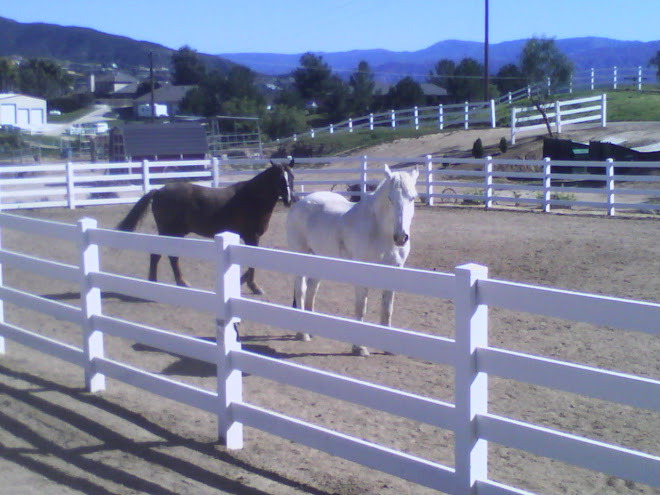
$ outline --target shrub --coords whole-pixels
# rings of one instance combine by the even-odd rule
[[[500,152],[505,154],[508,149],[508,143],[505,137],[504,136],[500,138],[499,145]]]
[[[483,158],[484,152],[483,144],[481,139],[477,137],[477,139],[474,143],[472,149],[472,156],[475,158]]]

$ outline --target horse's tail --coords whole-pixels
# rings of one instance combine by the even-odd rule
[[[153,196],[157,190],[154,189],[143,196],[129,212],[125,218],[116,226],[116,230],[131,232],[135,230],[139,222],[144,216],[148,207],[152,200]]]

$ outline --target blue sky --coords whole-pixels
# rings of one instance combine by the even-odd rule
[[[112,0],[1,0],[0,15],[20,22],[40,22],[92,28],[104,32],[157,43],[176,49],[186,44],[202,53],[240,53],[247,52],[278,53],[329,52],[380,48],[398,51],[417,51],[443,40],[484,41],[484,0],[253,0],[249,1],[233,0]],[[598,36],[624,40],[652,41],[660,39],[660,0],[489,0],[490,20],[489,38],[491,43],[541,36],[560,38]]]

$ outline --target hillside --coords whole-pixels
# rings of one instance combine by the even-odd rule
[[[140,41],[125,37],[103,33],[92,29],[41,23],[20,23],[0,16],[0,56],[44,57],[72,63],[108,65],[113,63],[125,70],[149,64],[149,53],[153,52],[155,67],[169,67],[171,56],[175,49],[146,41]],[[221,57],[205,54],[198,54],[210,67],[226,70],[233,63]]]

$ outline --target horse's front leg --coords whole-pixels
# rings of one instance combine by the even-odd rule
[[[257,284],[254,279],[255,277],[255,271],[254,267],[249,267],[246,272],[242,275],[240,280],[242,284],[246,282],[253,294],[260,295],[264,294],[264,292]],[[254,246],[258,246],[259,242],[259,238],[243,238],[246,245]]]
[[[393,311],[394,295],[393,291],[384,290],[382,294],[381,307],[381,325],[386,326],[391,326],[391,322]]]
[[[169,258],[175,280],[177,285],[185,287],[190,287],[190,285],[182,276],[179,264],[179,257],[175,256],[170,256]]]
[[[355,317],[360,321],[364,321],[364,319],[366,312],[368,293],[368,287],[355,287]],[[366,346],[353,345],[352,349],[352,353],[356,355],[365,356],[369,356],[369,352]]]

